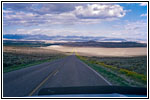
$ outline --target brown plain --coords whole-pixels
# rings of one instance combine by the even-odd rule
[[[62,53],[62,52],[55,50],[51,50],[45,49],[34,47],[24,47],[10,46],[3,46],[3,52],[8,52],[17,53],[30,54],[42,54],[40,55],[45,54],[57,54]]]

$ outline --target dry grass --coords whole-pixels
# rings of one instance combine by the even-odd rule
[[[50,50],[35,47],[24,47],[10,46],[4,46],[3,48],[3,52],[7,52],[16,53],[31,54],[57,54],[62,53],[62,52],[55,50],[48,49]]]

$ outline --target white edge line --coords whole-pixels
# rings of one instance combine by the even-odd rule
[[[101,75],[96,71],[83,62],[80,60],[79,59],[80,62],[90,69],[96,74],[100,77],[107,83],[110,85],[113,85],[108,81]]]

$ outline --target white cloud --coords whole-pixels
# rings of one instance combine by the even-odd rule
[[[122,9],[124,8],[119,5],[115,5],[101,4],[88,4],[86,7],[82,6],[76,6],[76,8],[74,12],[79,18],[83,18],[92,19],[92,18],[101,19],[116,18],[120,18],[124,16],[125,16],[126,12],[126,11]]]
[[[147,6],[147,3],[140,3],[140,6]]]
[[[91,34],[94,32],[89,32],[85,31],[87,30],[83,31],[72,29],[66,28],[68,29],[64,28],[66,29],[58,29],[60,30],[56,29],[42,28],[33,28],[31,29],[16,29],[16,31],[11,33],[7,33],[10,34],[25,34],[36,35],[40,34],[50,36],[58,36],[56,35],[63,36],[81,36],[79,35],[86,36]]]
[[[112,30],[108,30],[111,32],[109,33],[115,33],[114,35],[110,35],[116,37],[124,38],[128,39],[129,38],[137,40],[135,39],[141,39],[146,40],[147,38],[147,33],[148,35],[147,30],[147,22],[143,20],[139,20],[137,21],[124,21],[120,23],[117,23],[112,26],[113,28],[113,32]]]
[[[18,32],[25,31],[25,29],[21,29],[23,28],[15,30]]]
[[[3,13],[8,14],[9,13],[13,13],[13,11],[9,10],[3,10]]]
[[[146,39],[147,37],[147,22],[143,21],[136,21],[132,22],[126,21],[128,22],[124,22],[124,24],[120,24],[116,26],[115,24],[114,28],[115,27],[120,30],[116,30],[116,34],[121,34],[119,36],[124,38],[128,38],[141,39]]]
[[[55,36],[59,35],[64,36],[102,36],[118,38],[124,38],[126,39],[131,38],[136,40],[137,39],[141,39],[146,40],[147,38],[147,22],[145,21],[133,21],[135,22],[128,21],[124,21],[121,23],[114,23],[114,24],[111,29],[111,25],[108,27],[103,28],[105,29],[101,29],[101,28],[97,30],[87,30],[89,29],[85,30],[83,29],[71,28],[65,27],[57,29],[57,28],[42,27],[38,27],[34,28],[33,27],[27,28],[19,28],[16,30],[10,32],[7,34],[28,34],[33,35],[31,34],[35,35],[39,34],[51,36]]]
[[[64,12],[58,13],[54,13],[48,12],[45,14],[41,14],[33,12],[23,12],[23,11],[11,13],[7,13],[12,11],[4,11],[4,25],[18,25],[29,26],[45,24],[49,25],[50,24],[62,24],[66,25],[75,24],[94,24],[99,23],[102,21],[110,21],[115,20],[124,16],[125,16],[126,12],[126,10],[123,10],[123,6],[122,8],[121,6],[116,4],[112,5],[108,4],[86,4],[88,5],[76,6],[75,5],[75,9],[71,11]]]
[[[142,14],[139,16],[143,17],[148,15],[147,14]]]
[[[126,26],[125,24],[125,29],[129,31],[138,31],[136,30],[140,31],[139,30],[147,29],[146,25],[147,27],[147,23],[146,23],[142,21],[137,21],[135,22],[127,22]]]

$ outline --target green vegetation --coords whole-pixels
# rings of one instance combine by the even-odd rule
[[[27,67],[39,64],[46,62],[47,62],[58,59],[66,56],[64,55],[59,53],[57,54],[53,52],[49,52],[49,51],[47,52],[41,49],[35,48],[35,50],[32,48],[29,49],[33,51],[32,52],[26,51],[30,48],[26,48],[25,50],[25,48],[17,50],[19,49],[15,48],[16,51],[15,52],[11,50],[11,49],[10,47],[8,51],[7,49],[7,52],[3,52],[3,72],[6,73],[4,72],[9,72],[15,70],[16,70]],[[14,49],[13,47],[12,49]]]
[[[147,67],[146,64],[146,57],[102,57],[104,58],[96,57],[88,57],[78,56],[78,58],[87,64],[98,72],[102,75],[114,85],[129,86],[137,86],[146,87],[147,81],[146,72],[146,68],[142,68],[145,69],[144,72],[142,69],[141,71],[136,69],[136,67]],[[129,67],[137,64],[135,60],[141,61],[139,63],[144,65],[146,66],[138,66],[130,68],[127,67]],[[129,66],[124,67],[121,66],[124,65],[124,64]],[[135,68],[137,72],[135,72],[133,68]],[[120,59],[122,60],[119,60]]]
[[[89,59],[95,60],[99,62],[101,62],[101,64],[109,65],[114,67],[121,68],[136,72],[140,74],[142,74],[146,75],[147,73],[147,56],[140,56],[136,57],[90,57]]]
[[[81,47],[99,47],[114,48],[121,48],[136,47],[147,47],[147,44],[145,43],[129,42],[99,42],[93,41],[90,41],[86,42],[73,42],[63,44],[66,46]]]

